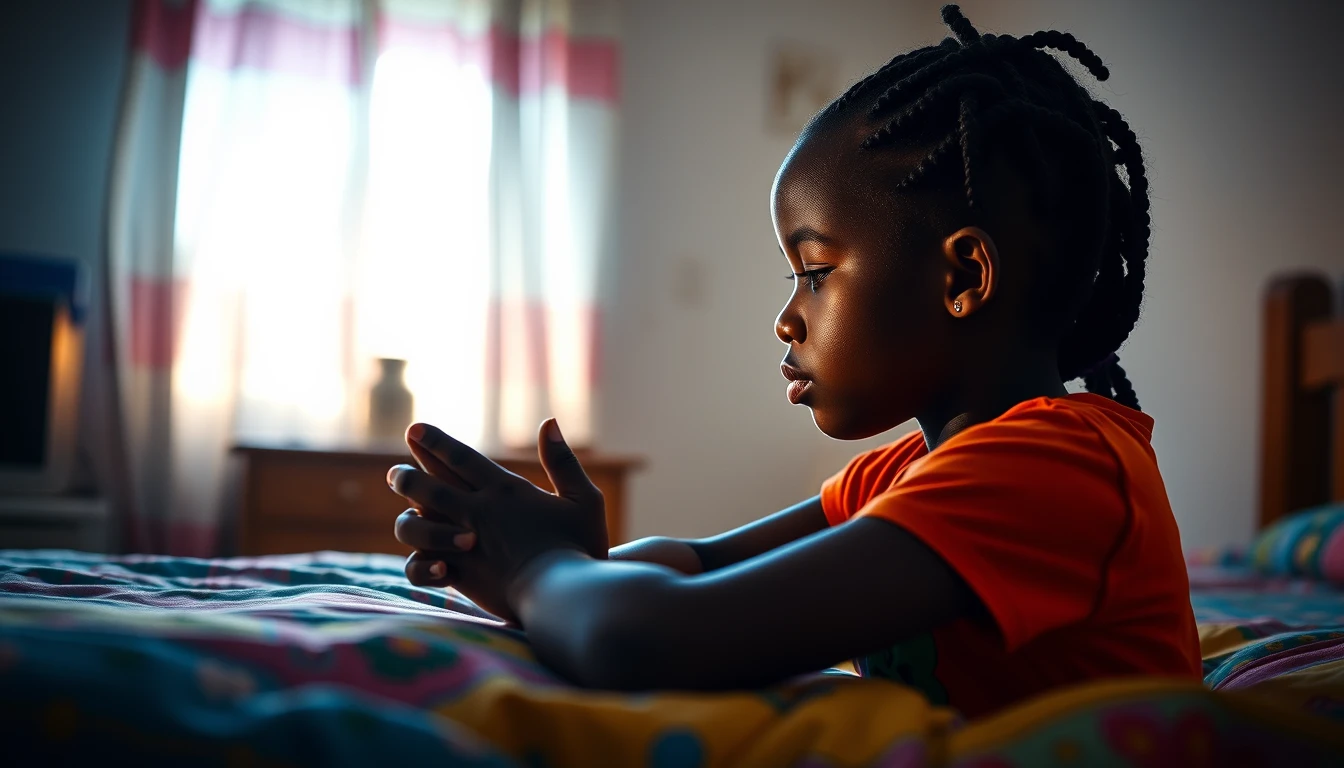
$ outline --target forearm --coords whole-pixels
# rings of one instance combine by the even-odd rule
[[[645,538],[611,549],[608,557],[613,560],[653,563],[663,565],[687,575],[706,573],[740,563],[827,528],[828,524],[819,497],[814,497],[780,512],[723,534],[703,539],[687,540],[662,537]]]
[[[681,573],[689,575],[699,574],[705,570],[700,557],[692,543],[684,540],[665,537],[647,537],[610,549],[609,559],[615,561],[648,563],[665,566]]]
[[[817,532],[826,529],[828,525],[819,497],[814,497],[779,512],[723,534],[684,543],[695,552],[703,572],[707,573],[738,564],[772,551]]]

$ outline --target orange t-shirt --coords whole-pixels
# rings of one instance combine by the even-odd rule
[[[884,447],[860,455],[823,485],[821,499],[828,522],[834,526],[856,517],[881,518],[902,527],[939,554],[979,597],[993,621],[963,619],[854,662],[862,675],[889,678],[921,689],[933,702],[950,704],[969,717],[987,714],[1038,693],[1080,681],[1124,675],[1163,675],[1200,679],[1201,659],[1178,531],[1150,443],[1153,419],[1101,396],[1082,394],[1022,402],[996,419],[964,429],[930,454],[918,432]]]

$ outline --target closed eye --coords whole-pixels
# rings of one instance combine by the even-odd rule
[[[815,293],[820,283],[833,271],[834,267],[825,267],[805,271],[798,273],[791,273],[785,277],[789,280],[795,280],[801,278],[808,280],[809,288]]]

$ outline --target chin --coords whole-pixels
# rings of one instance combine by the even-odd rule
[[[906,406],[906,399],[888,389],[879,396],[856,395],[833,397],[824,397],[833,393],[813,391],[807,394],[811,396],[802,403],[811,410],[815,425],[824,434],[833,439],[851,441],[869,438],[887,431],[914,418],[914,409]]]
[[[889,429],[891,425],[883,426],[875,424],[868,420],[859,418],[857,414],[837,414],[823,409],[811,408],[814,422],[820,431],[832,439],[848,441],[858,440],[873,436]]]

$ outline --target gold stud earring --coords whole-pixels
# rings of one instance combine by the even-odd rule
[[[959,300],[955,300],[953,306],[954,311],[958,313],[962,312],[962,302]]]

